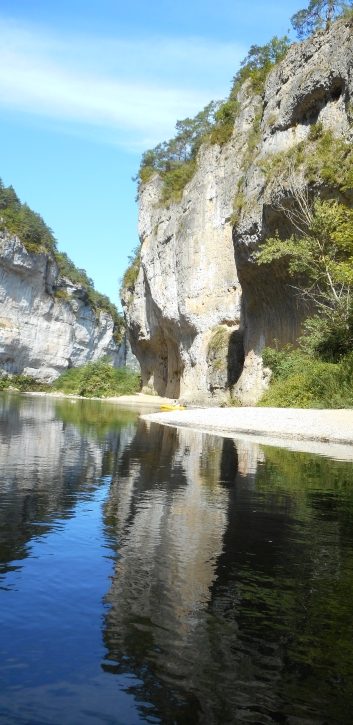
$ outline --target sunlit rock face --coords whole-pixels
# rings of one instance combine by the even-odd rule
[[[306,138],[313,123],[322,122],[324,129],[332,128],[337,136],[351,141],[352,133],[349,117],[352,86],[353,37],[350,21],[333,24],[331,31],[319,33],[303,43],[292,45],[283,61],[269,74],[262,98],[251,94],[245,85],[238,97],[241,107],[231,140],[223,146],[205,145],[200,149],[196,174],[186,187],[180,203],[173,203],[167,208],[161,204],[161,179],[156,175],[141,188],[139,198],[139,233],[142,244],[140,271],[133,296],[125,295],[124,306],[132,348],[141,365],[144,385],[154,387],[160,394],[192,401],[222,402],[231,395],[244,405],[258,401],[269,380],[262,366],[261,351],[265,344],[296,342],[306,311],[290,284],[283,265],[256,266],[253,254],[261,242],[279,229],[291,233],[288,219],[274,208],[274,203],[291,195],[289,178],[282,178],[267,186],[263,162],[274,154],[287,150]],[[228,340],[218,367],[210,353],[214,331],[222,327]],[[238,220],[232,224],[233,202],[241,187],[243,196]],[[314,190],[329,195],[335,193],[327,184],[321,188],[318,182]],[[254,143],[254,121],[261,117],[259,134]]]
[[[117,345],[113,338],[114,321],[108,313],[101,311],[98,317],[85,301],[85,289],[81,286],[72,284],[69,280],[59,279],[58,266],[45,254],[29,254],[19,239],[0,231],[0,368],[7,373],[29,375],[46,382],[51,382],[70,367],[75,367],[108,354],[116,368],[125,364],[125,344]],[[55,295],[55,290],[65,295],[67,299]]]

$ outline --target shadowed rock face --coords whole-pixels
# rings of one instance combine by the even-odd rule
[[[322,122],[324,129],[332,128],[335,134],[350,142],[352,135],[349,120],[350,99],[352,95],[351,69],[353,57],[352,27],[348,21],[333,25],[329,32],[320,32],[305,42],[292,45],[283,61],[268,77],[263,97],[249,95],[245,85],[239,95],[241,110],[236,120],[232,139],[222,147],[205,145],[200,150],[197,173],[185,189],[180,203],[173,203],[167,208],[160,203],[162,180],[156,175],[141,188],[139,200],[139,233],[142,245],[140,270],[133,295],[125,294],[124,306],[132,349],[141,363],[143,384],[155,388],[160,394],[196,402],[202,400],[220,402],[233,394],[242,404],[252,404],[260,397],[268,381],[262,367],[261,349],[276,338],[283,344],[297,340],[306,311],[290,284],[283,264],[256,267],[252,256],[259,243],[279,229],[280,233],[291,233],[286,216],[275,210],[274,203],[290,196],[289,180],[283,177],[269,185],[259,162],[275,153],[288,150],[307,137],[312,123]],[[215,332],[220,326],[229,334],[229,343],[216,367],[210,353]],[[233,201],[239,190],[242,184],[244,198],[239,221],[232,227]],[[261,115],[260,132],[255,150],[249,155],[248,136],[254,132],[254,120]],[[314,189],[327,196],[337,193],[328,186],[320,187],[318,183]]]
[[[110,314],[101,311],[98,318],[91,307],[85,302],[86,290],[80,285],[73,285],[68,279],[59,279],[58,266],[45,254],[29,254],[18,238],[0,232],[0,368],[7,373],[29,375],[46,382],[51,382],[70,367],[82,365],[108,354],[116,368],[125,364],[125,343],[118,346],[113,339],[114,323]],[[54,295],[56,290],[66,293],[69,301]]]

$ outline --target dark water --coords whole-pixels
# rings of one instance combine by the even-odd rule
[[[152,425],[148,428],[133,412],[120,411],[108,403],[64,401],[1,395],[0,404],[0,725],[135,725],[146,722],[167,725],[209,725],[286,723],[290,725],[353,723],[353,472],[352,463]]]

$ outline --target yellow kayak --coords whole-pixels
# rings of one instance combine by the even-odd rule
[[[161,411],[171,411],[180,410],[184,410],[187,409],[183,406],[179,405],[161,405]]]

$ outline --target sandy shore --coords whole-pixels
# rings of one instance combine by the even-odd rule
[[[56,392],[45,392],[31,391],[22,394],[30,396],[47,397],[70,399],[77,400],[96,400],[115,403],[124,407],[132,405],[131,406],[160,408],[161,405],[166,404],[170,404],[170,399],[142,393],[138,393],[131,395],[114,396],[102,398],[94,397],[87,397],[63,393],[58,391]],[[16,391],[10,390],[10,393]]]
[[[233,437],[238,434],[258,437],[264,439],[293,441],[309,441],[353,446],[353,409],[331,410],[261,408],[245,407],[243,408],[212,408],[149,414],[141,416],[147,420],[169,425],[225,435]]]

